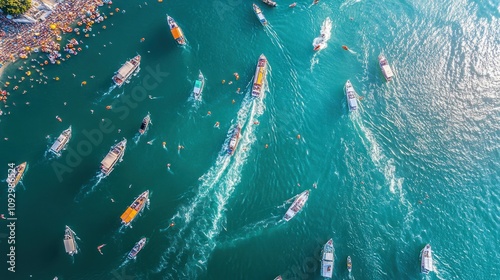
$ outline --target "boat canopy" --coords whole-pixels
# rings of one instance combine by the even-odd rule
[[[196,94],[200,93],[201,89],[201,85],[202,85],[201,81],[197,80],[195,83],[194,90],[193,90]]]
[[[385,73],[387,77],[392,77],[394,75],[392,71],[392,70],[389,65],[383,65],[383,70]]]
[[[128,223],[132,221],[135,217],[137,215],[138,211],[130,207],[129,207],[120,217],[124,223]]]
[[[256,83],[258,84],[262,84],[263,73],[263,69],[260,69],[258,74],[257,81]]]
[[[322,271],[321,275],[324,277],[326,277],[331,278],[333,274],[333,261],[323,261],[322,264]]]
[[[123,79],[127,77],[127,76],[134,67],[135,66],[131,63],[127,61],[119,70],[117,74],[117,77],[121,79]]]
[[[109,152],[106,157],[101,161],[101,163],[104,167],[108,169],[113,166],[113,165],[118,157],[118,155],[113,152]]]
[[[182,33],[179,27],[176,27],[172,29],[171,32],[174,38],[174,39],[178,39],[178,38],[182,37]]]
[[[50,150],[55,151],[53,152],[57,152],[59,151],[59,147],[63,144],[62,143],[63,138],[62,140],[60,136],[51,147]]]
[[[70,253],[76,251],[76,246],[75,248],[74,240],[72,239],[65,239],[64,242],[65,249],[67,253]]]

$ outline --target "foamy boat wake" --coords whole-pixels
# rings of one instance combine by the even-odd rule
[[[320,35],[313,40],[313,44],[314,50],[318,51],[324,49],[328,46],[327,43],[331,37],[332,23],[331,19],[328,17],[323,21],[322,25]]]

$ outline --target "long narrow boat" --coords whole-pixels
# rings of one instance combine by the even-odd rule
[[[126,226],[130,225],[130,224],[135,218],[144,208],[149,198],[149,190],[144,191],[139,197],[137,197],[134,201],[126,210],[121,216],[122,223]]]
[[[387,82],[391,81],[394,75],[390,66],[387,60],[383,54],[380,54],[378,57],[380,67],[385,78]]]
[[[322,251],[321,270],[321,276],[327,278],[332,278],[333,274],[334,266],[334,251],[333,240],[329,239],[325,244]]]
[[[59,156],[61,155],[61,152],[65,147],[71,138],[72,134],[72,132],[71,125],[70,127],[62,132],[52,146],[51,145],[50,152],[51,152],[56,155]]]
[[[425,274],[427,274],[432,271],[433,271],[433,263],[431,246],[432,245],[428,244],[421,250],[421,272]]]
[[[128,255],[128,259],[135,259],[137,255],[142,249],[145,245],[147,240],[146,238],[143,238],[138,241],[129,253]]]
[[[101,162],[101,172],[106,176],[107,176],[114,170],[114,166],[116,165],[119,160],[121,160],[124,154],[126,146],[127,141],[128,140],[124,139],[122,141],[113,146],[112,147],[106,156]]]
[[[345,85],[345,92],[347,100],[347,103],[350,111],[354,111],[357,110],[357,102],[356,93],[350,81],[348,79]]]
[[[234,129],[230,140],[228,146],[228,154],[233,155],[236,149],[239,142],[241,128],[238,124]]]
[[[13,190],[21,180],[26,169],[27,163],[28,162],[24,162],[14,167],[13,171],[12,172],[14,173],[9,174],[7,181],[8,181],[9,185]]]
[[[193,96],[195,100],[200,101],[201,101],[202,97],[202,93],[204,88],[205,83],[205,79],[200,69],[199,73],[198,78],[195,82],[193,90]]]
[[[300,211],[307,201],[308,199],[309,194],[310,190],[306,190],[299,195],[298,196],[292,204],[285,214],[283,218],[285,221],[289,221],[291,219]]]
[[[72,230],[67,226],[66,226],[65,230],[64,241],[65,251],[71,256],[78,253],[78,248],[75,239],[75,232]]]
[[[115,84],[119,87],[121,87],[129,78],[135,71],[139,69],[141,59],[141,55],[138,55],[124,63],[120,68],[115,74],[112,79]]]
[[[268,23],[261,10],[254,2],[253,7],[253,9],[255,13],[262,25],[267,25],[267,23]]]
[[[253,97],[257,97],[262,96],[265,90],[265,86],[264,84],[266,80],[267,70],[267,66],[268,62],[267,59],[264,54],[261,54],[258,60],[258,61],[255,72],[252,90],[252,95]]]
[[[143,135],[149,126],[150,122],[150,115],[148,111],[148,114],[144,117],[140,127],[139,129],[139,133],[142,135]]]
[[[186,43],[184,35],[181,29],[173,18],[167,15],[167,20],[171,33],[173,37],[179,45],[186,45]]]
[[[348,256],[347,259],[347,269],[350,274],[352,270],[352,261],[350,256]]]
[[[271,7],[276,7],[277,5],[277,3],[271,0],[262,0],[262,2]]]

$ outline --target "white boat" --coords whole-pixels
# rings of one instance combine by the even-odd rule
[[[193,90],[193,96],[195,100],[200,101],[201,101],[202,97],[202,93],[204,88],[205,80],[205,79],[201,71],[199,71],[198,79],[195,82]]]
[[[322,251],[321,268],[321,276],[327,278],[332,278],[333,274],[334,266],[334,251],[333,240],[331,239],[330,238],[324,246]]]
[[[350,256],[348,256],[347,259],[347,269],[350,274],[352,270],[352,261]]]
[[[147,129],[150,123],[150,114],[148,113],[144,118],[141,124],[139,131],[140,134],[143,135]]]
[[[121,87],[135,71],[139,69],[141,59],[141,55],[138,55],[123,64],[120,69],[116,72],[112,79],[113,79],[114,83],[119,87]]]
[[[239,142],[241,128],[238,124],[234,129],[230,140],[228,146],[228,154],[233,155],[233,154],[235,151]]]
[[[27,167],[27,162],[24,162],[14,167],[12,173],[10,173],[7,179],[7,181],[9,185],[10,188],[14,189],[21,180]]]
[[[112,147],[106,156],[101,162],[101,172],[106,176],[108,176],[114,169],[114,167],[119,160],[121,160],[124,154],[126,146],[127,140],[125,139],[123,140]]]
[[[262,0],[262,2],[271,7],[276,7],[277,5],[277,3],[271,0]]]
[[[279,276],[275,277],[274,280],[282,280],[282,278],[280,274]]]
[[[347,103],[350,111],[354,111],[357,110],[357,98],[356,93],[350,81],[348,79],[345,85],[345,92],[347,100]]]
[[[421,272],[425,274],[427,274],[432,271],[433,271],[433,263],[431,246],[432,245],[428,244],[421,250],[420,258],[421,256]]]
[[[51,152],[58,156],[62,155],[61,154],[61,152],[65,147],[71,138],[72,134],[72,132],[71,125],[70,127],[62,132],[52,146],[51,145],[50,152]]]
[[[265,86],[264,84],[266,79],[267,71],[267,66],[268,62],[267,59],[264,54],[261,54],[258,60],[258,61],[255,72],[253,84],[252,89],[252,96],[255,97],[259,97],[263,94],[265,90]]]
[[[145,245],[147,240],[146,238],[143,238],[138,241],[129,253],[128,255],[128,259],[135,259],[137,255],[142,249]]]
[[[75,240],[75,232],[71,230],[68,226],[66,226],[65,231],[64,240],[64,244],[66,252],[67,253],[71,256],[78,253],[78,247]]]
[[[298,195],[298,196],[292,204],[285,214],[283,218],[285,221],[289,221],[291,219],[300,211],[307,201],[309,194],[309,192],[311,191],[307,190]]]
[[[267,25],[267,23],[268,23],[261,10],[256,4],[253,4],[253,9],[255,13],[262,25]]]
[[[391,81],[394,75],[390,66],[387,60],[383,54],[380,54],[378,57],[380,67],[385,78],[388,82]]]

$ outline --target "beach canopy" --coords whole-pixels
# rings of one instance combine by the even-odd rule
[[[56,29],[57,25],[56,27],[56,24],[50,24],[50,28],[53,30]]]

